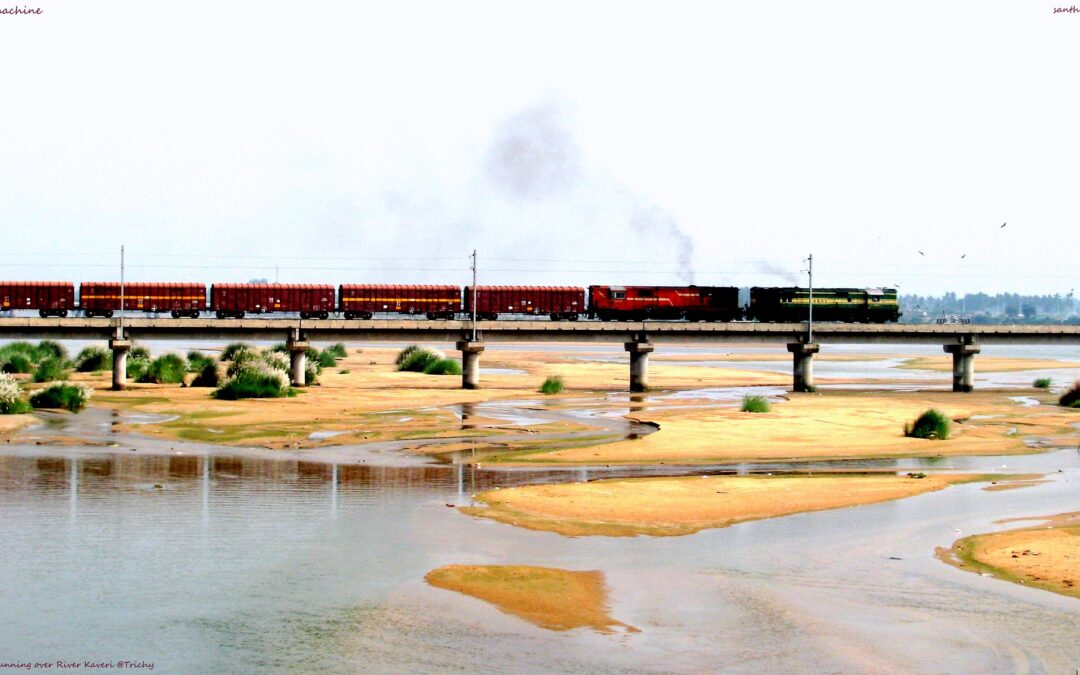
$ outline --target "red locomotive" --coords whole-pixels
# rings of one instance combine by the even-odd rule
[[[74,286],[72,282],[34,281],[30,282],[0,282],[0,310],[14,310],[19,309],[38,310],[41,317],[55,316],[62,317],[67,316],[68,311],[76,308]]]
[[[589,317],[605,320],[687,319],[693,321],[731,321],[743,316],[738,300],[738,287],[691,286],[685,287],[663,286],[589,286]]]
[[[339,308],[344,314],[345,319],[370,319],[375,312],[385,312],[407,314],[424,314],[430,319],[452,319],[461,309],[461,287],[446,285],[420,285],[344,284],[339,287]]]
[[[495,320],[501,314],[549,315],[552,320],[577,320],[580,314],[585,312],[585,289],[580,287],[560,286],[476,286],[476,310],[478,319]],[[473,310],[473,288],[468,286],[464,290],[464,311],[470,315]]]
[[[327,284],[243,284],[226,283],[211,285],[211,310],[216,313],[217,318],[243,318],[246,313],[298,312],[303,319],[315,318],[328,319],[330,313],[336,311],[334,287]]]
[[[197,318],[200,311],[206,310],[206,288],[205,284],[184,282],[174,283],[157,283],[134,282],[123,284],[123,309],[150,312],[170,312],[175,319],[185,316]],[[116,282],[83,282],[80,287],[80,305],[87,317],[101,316],[110,317],[121,308],[121,285]]]

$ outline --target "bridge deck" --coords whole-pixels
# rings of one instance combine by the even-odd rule
[[[430,341],[453,342],[470,336],[472,325],[470,321],[388,320],[313,320],[252,318],[240,320],[148,318],[125,317],[124,325],[127,338],[146,341],[157,339],[227,340],[256,339],[283,340],[298,329],[311,341]],[[477,322],[480,339],[486,342],[627,342],[644,337],[653,342],[709,342],[786,343],[806,340],[806,323],[756,323],[752,322],[702,323],[652,321],[620,322],[519,320]],[[874,324],[814,323],[814,342],[843,343],[947,344],[973,342],[984,344],[1080,344],[1080,326],[937,324]],[[0,339],[104,339],[114,335],[119,325],[119,318],[14,318],[0,318]]]

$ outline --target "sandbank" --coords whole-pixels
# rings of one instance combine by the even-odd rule
[[[545,484],[488,491],[474,497],[486,507],[462,507],[464,513],[530,529],[550,531],[567,536],[677,536],[748,521],[806,512],[881,502],[938,490],[955,483],[990,478],[970,475],[928,475],[922,478],[887,474],[871,475],[822,475],[744,476],[695,476],[601,480],[584,483]]]
[[[1035,587],[1080,599],[1080,511],[1051,517],[1031,518],[1045,522],[1020,529],[969,536],[955,542],[951,549],[938,549],[939,558],[962,569],[991,575],[1011,582]]]
[[[607,612],[607,597],[603,574],[598,571],[574,571],[552,568],[529,566],[489,566],[449,565],[429,572],[424,579],[433,586],[463,594],[488,602],[504,612],[521,618],[545,629],[563,631],[578,628],[590,628],[602,633],[612,633],[617,627],[629,632],[639,632],[636,628],[611,618]]]

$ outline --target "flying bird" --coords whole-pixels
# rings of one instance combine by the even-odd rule
[[[1007,221],[1001,225],[999,229],[1006,227],[1007,223]]]
[[[925,256],[925,253],[923,251],[919,250],[918,252],[921,256]]]
[[[966,258],[966,254],[964,254],[961,256],[961,260],[962,259]]]

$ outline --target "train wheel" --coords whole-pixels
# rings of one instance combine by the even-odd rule
[[[105,318],[112,318],[114,313],[113,310],[105,310],[103,314]]]
[[[172,310],[171,313],[172,318],[177,319],[181,318],[181,312],[177,310]]]
[[[42,309],[38,311],[41,318],[46,318],[48,317],[48,313],[46,310]]]
[[[62,309],[58,311],[58,316],[63,318],[67,317],[68,313],[67,309]]]
[[[571,321],[577,321],[579,318],[579,314],[575,313],[570,313],[566,318]]]
[[[320,319],[325,320],[329,319],[329,313],[327,312],[321,312],[320,315]]]
[[[235,313],[235,318],[239,319],[243,319],[245,316],[245,312],[241,311]]]

